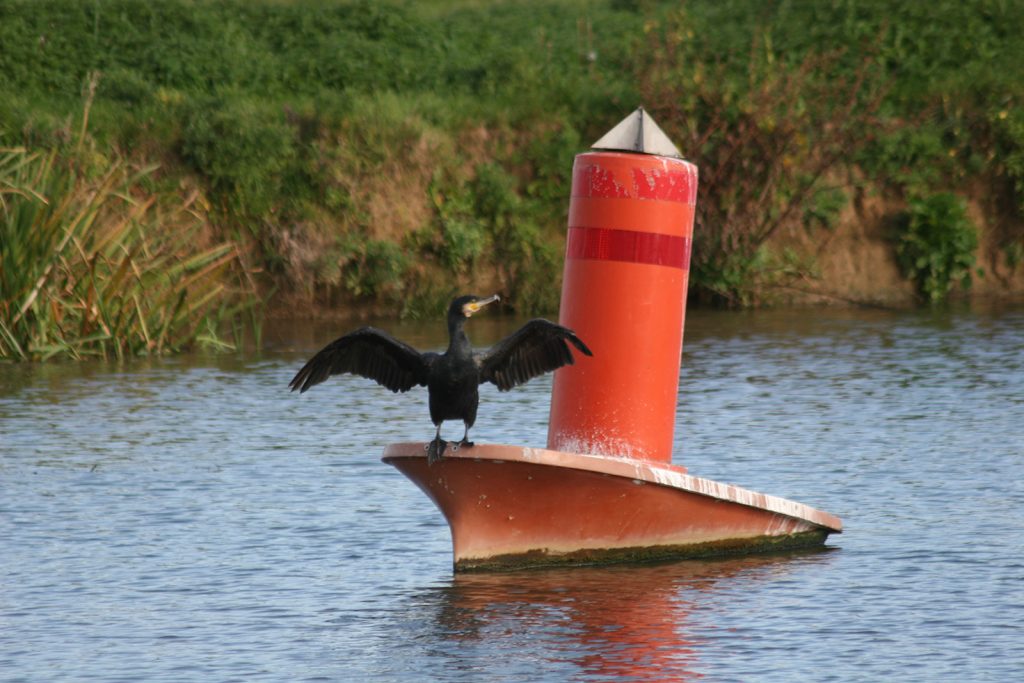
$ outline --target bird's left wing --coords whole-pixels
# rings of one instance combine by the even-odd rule
[[[372,379],[394,392],[404,392],[416,385],[426,385],[429,362],[435,354],[421,354],[415,349],[377,328],[363,327],[341,337],[330,343],[321,350],[301,368],[289,384],[292,391],[297,389],[302,393],[334,374],[349,373]]]
[[[506,391],[540,375],[574,363],[574,358],[569,343],[586,356],[592,356],[592,352],[570,329],[543,319],[534,319],[478,357],[481,382],[493,382],[499,390]]]

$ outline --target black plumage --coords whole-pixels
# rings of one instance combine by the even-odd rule
[[[474,353],[464,330],[465,321],[484,306],[499,299],[497,295],[484,299],[469,295],[456,298],[450,304],[447,317],[450,344],[444,353],[422,353],[378,328],[363,327],[341,337],[326,346],[304,365],[290,382],[290,389],[302,392],[336,374],[348,373],[370,378],[394,392],[404,392],[418,385],[428,387],[430,416],[437,429],[435,437],[428,445],[428,460],[431,464],[441,458],[447,445],[440,437],[441,424],[446,420],[463,420],[465,427],[463,439],[452,448],[474,445],[468,439],[468,432],[475,422],[479,399],[478,385],[491,381],[499,390],[507,391],[533,378],[574,362],[570,344],[585,355],[593,355],[588,347],[570,329],[543,319],[533,319],[484,353]]]

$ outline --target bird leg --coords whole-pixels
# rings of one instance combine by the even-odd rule
[[[461,447],[473,447],[474,443],[468,440],[468,424],[465,429],[464,436],[462,440],[456,444],[453,444],[453,450],[457,450]]]
[[[442,459],[445,450],[447,446],[447,442],[441,439],[440,434],[441,427],[439,423],[435,438],[427,446],[427,455],[428,465],[432,465],[436,462]]]

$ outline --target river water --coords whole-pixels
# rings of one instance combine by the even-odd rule
[[[306,356],[344,330],[330,325],[268,328],[266,350],[231,356],[194,356],[113,364],[0,365],[0,681],[663,681],[1009,681],[1024,675],[1024,308],[909,313],[807,310],[741,313],[691,311],[688,318],[674,457],[692,473],[796,500],[841,516],[846,528],[821,551],[722,560],[453,576],[447,525],[425,495],[379,458],[385,443],[432,437],[424,389],[397,397],[366,380],[339,377],[301,396],[287,392],[287,382]],[[503,395],[487,386],[473,437],[478,442],[545,445],[550,378]],[[421,349],[441,345],[441,324],[386,325]],[[483,317],[469,323],[475,343],[486,346],[521,321]],[[450,425],[449,439],[461,436],[461,425]]]

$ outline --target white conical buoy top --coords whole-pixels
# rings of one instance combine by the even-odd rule
[[[641,106],[634,111],[591,146],[594,149],[641,153],[682,158],[682,155],[668,137]]]

